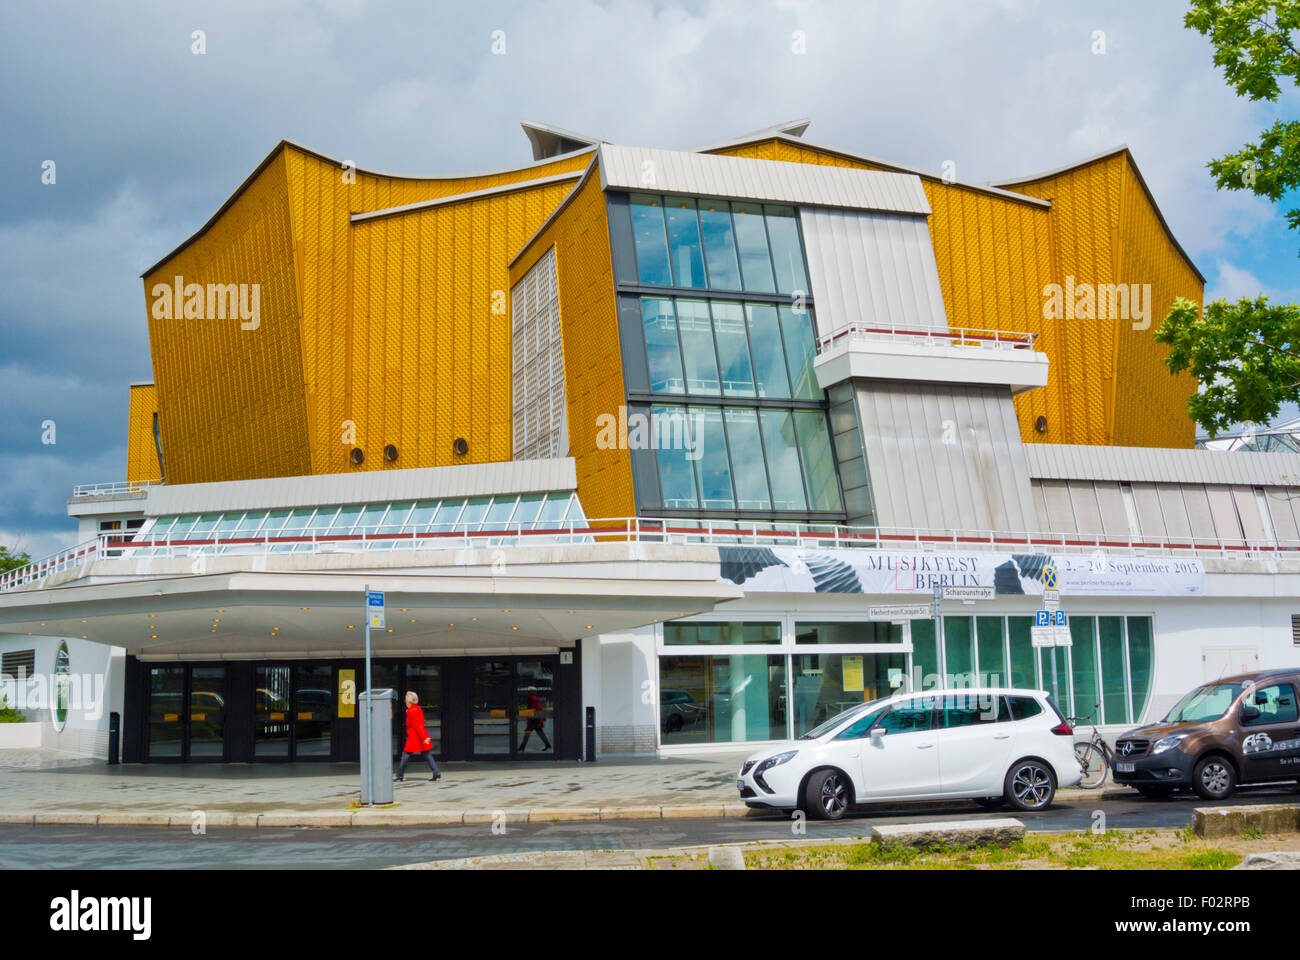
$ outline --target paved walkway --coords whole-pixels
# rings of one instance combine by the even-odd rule
[[[547,822],[634,819],[743,817],[750,813],[735,792],[734,780],[743,752],[663,759],[609,759],[593,764],[548,761],[504,763],[450,763],[442,765],[443,778],[434,784],[412,765],[404,782],[394,784],[393,807],[360,809],[358,764],[165,764],[113,766],[48,750],[0,750],[0,823],[191,826],[200,811],[208,826],[333,826],[514,822]],[[1098,798],[1096,792],[1060,791],[1060,800]]]

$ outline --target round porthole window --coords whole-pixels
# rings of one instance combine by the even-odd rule
[[[463,438],[457,438],[454,442],[453,447],[455,454],[461,456],[465,455],[468,450],[468,446],[467,441]]]
[[[364,452],[359,447],[355,447],[350,452],[349,457],[351,462],[355,465],[360,465],[364,460]]]
[[[62,732],[66,725],[69,707],[71,677],[70,658],[66,641],[60,643],[54,661],[51,713],[52,723],[56,732]]]
[[[392,444],[387,444],[384,449],[384,458],[389,462],[395,462],[398,458],[398,450],[396,446]]]
[[[1045,433],[1048,426],[1048,422],[1045,416],[1040,415],[1037,418],[1034,425],[1036,432],[1040,433]]]

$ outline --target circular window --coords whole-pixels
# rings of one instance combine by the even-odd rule
[[[68,713],[71,674],[70,667],[70,659],[66,641],[60,643],[54,662],[51,718],[55,732],[62,732],[65,727]]]

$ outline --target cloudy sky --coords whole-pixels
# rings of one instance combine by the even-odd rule
[[[0,159],[0,359],[6,392],[0,437],[9,459],[0,474],[0,540],[41,556],[75,539],[64,505],[74,483],[124,479],[128,382],[152,379],[141,273],[204,222],[281,137],[367,168],[421,176],[496,168],[531,158],[517,120],[528,117],[624,144],[693,148],[796,117],[812,117],[808,139],[936,171],[951,160],[960,179],[981,181],[1040,172],[1125,143],[1131,147],[1173,230],[1208,278],[1207,295],[1300,297],[1299,236],[1286,230],[1280,210],[1251,197],[1215,193],[1204,163],[1252,138],[1280,109],[1236,99],[1213,67],[1207,41],[1181,26],[1186,0],[850,0],[843,2],[556,0],[465,3],[318,0],[70,2],[7,4],[0,23],[0,81],[6,93]],[[42,422],[56,422],[56,444],[41,444]],[[56,163],[56,184],[41,184],[42,163]],[[206,53],[192,52],[195,30],[205,31]],[[1299,112],[1294,92],[1280,110],[1292,118]],[[494,31],[504,32],[504,54],[493,54]]]

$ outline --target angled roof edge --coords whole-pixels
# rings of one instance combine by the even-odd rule
[[[1138,182],[1150,203],[1159,221],[1170,241],[1204,286],[1206,278],[1180,243],[1165,218],[1130,148],[1125,144],[1121,144],[1116,147],[1081,160],[1034,175],[992,182],[989,185],[999,188],[1030,184],[1065,174],[1089,165],[1120,155],[1124,155],[1135,174]]]
[[[238,186],[212,216],[198,229],[140,275],[141,280],[162,266],[207,232],[265,169],[287,147],[331,164],[342,165],[341,161],[287,139],[281,139],[255,168]],[[356,172],[389,179],[421,180],[430,182],[467,179],[521,172],[532,168],[555,163],[560,157],[546,159],[494,170],[450,175],[420,176],[409,176],[375,171],[357,167]],[[594,145],[564,156],[574,156],[597,149]]]
[[[599,144],[602,140],[549,124],[521,119],[520,124],[528,139],[533,152],[534,161],[554,160],[558,157],[580,152],[580,150],[571,150],[558,153],[548,152],[548,147],[557,147],[563,140],[593,147]]]
[[[507,270],[512,269],[517,261],[524,255],[571,203],[590,179],[593,172],[599,165],[599,152],[598,150],[578,181],[568,193],[510,259],[507,264]]]
[[[813,142],[778,131],[774,132],[760,131],[753,135],[749,135],[689,152],[706,153],[767,140],[780,140],[796,146],[802,146],[848,159],[873,164],[894,172],[913,174],[927,180],[945,183],[1010,200],[1044,208],[1050,208],[1050,202],[985,183],[977,183],[959,180],[948,181],[938,174],[864,154],[855,153],[850,151]]]
[[[582,178],[583,173],[577,171],[573,171],[545,177],[508,183],[480,190],[446,196],[373,211],[349,213],[350,223],[361,223],[436,207],[502,194],[520,191]]]
[[[149,381],[132,381],[128,384],[130,388],[150,386],[155,386],[155,381],[151,380]]]

